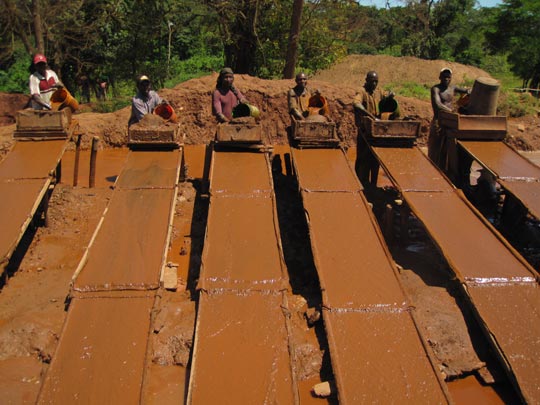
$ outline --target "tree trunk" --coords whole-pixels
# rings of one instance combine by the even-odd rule
[[[298,45],[300,33],[300,26],[303,8],[304,0],[294,0],[291,21],[291,26],[288,43],[285,65],[283,72],[283,79],[293,79],[298,56]]]
[[[45,50],[43,34],[43,28],[42,24],[40,4],[40,0],[32,0],[32,9],[34,30],[36,53],[44,54]]]

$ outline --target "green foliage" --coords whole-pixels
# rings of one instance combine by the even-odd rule
[[[196,55],[186,60],[178,60],[178,58],[174,58],[171,60],[170,73],[170,77],[165,82],[165,87],[173,87],[178,84],[187,80],[209,74],[213,71],[218,71],[222,68],[224,64],[222,56],[202,55]]]
[[[93,82],[99,77],[107,77],[111,85],[109,94],[120,100],[129,100],[135,90],[134,79],[142,73],[149,75],[157,87],[171,87],[183,81],[215,71],[227,64],[234,63],[248,73],[264,78],[280,78],[284,67],[287,50],[293,0],[270,0],[227,2],[220,0],[158,0],[151,2],[140,0],[39,0],[33,3],[26,0],[6,0],[6,7],[0,18],[0,91],[27,92],[28,63],[37,44],[37,33],[33,32],[33,6],[40,5],[44,31],[43,38],[44,49],[52,65],[73,94],[77,94],[77,80],[82,74],[90,77]],[[540,3],[536,0],[505,0],[501,6],[494,8],[477,8],[473,0],[403,0],[403,6],[386,8],[367,7],[354,0],[305,0],[301,24],[296,71],[314,72],[328,67],[350,53],[414,56],[430,59],[441,59],[479,66],[501,81],[504,89],[524,86],[516,74],[526,83],[536,85],[540,79],[540,48],[539,37]],[[413,83],[394,83],[391,87],[397,94],[429,100],[429,88]],[[99,103],[98,108],[105,111],[117,108],[115,102]]]
[[[122,96],[124,97],[118,97],[111,100],[101,102],[97,102],[93,104],[93,111],[101,113],[108,113],[116,111],[131,105],[131,97]]]
[[[524,80],[524,85],[536,88],[540,83],[540,23],[540,2],[537,0],[505,0],[500,8],[495,23],[496,29],[492,31],[489,37],[492,48],[508,51],[508,60],[512,66],[512,71]]]
[[[502,93],[499,99],[498,108],[499,113],[512,117],[519,117],[536,113],[540,107],[540,100],[534,97],[529,93],[518,93],[510,91]]]
[[[428,101],[430,100],[430,86],[426,84],[423,85],[415,82],[402,82],[398,83],[389,83],[384,86],[384,91],[393,91],[395,94],[406,97],[410,97]]]
[[[14,63],[6,70],[0,70],[0,91],[10,93],[28,93],[29,91],[28,82],[30,74],[29,69],[29,59],[22,48],[19,48],[15,53]]]

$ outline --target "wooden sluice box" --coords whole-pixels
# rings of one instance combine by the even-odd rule
[[[370,144],[382,146],[387,145],[401,144],[410,145],[414,144],[420,133],[420,121],[410,120],[375,120],[370,117],[365,117],[361,117],[361,124],[360,129]]]
[[[307,147],[338,147],[340,142],[336,134],[336,126],[334,122],[328,121],[315,121],[305,120],[303,121],[292,119],[291,130],[292,128],[292,138],[295,144],[298,148]]]
[[[26,109],[17,112],[16,117],[16,129],[13,134],[13,138],[19,140],[43,140],[66,139],[69,137],[76,125],[76,121],[72,119],[72,113],[70,109],[65,109],[58,111],[36,110],[30,109]]]
[[[265,137],[261,125],[248,117],[245,118],[235,119],[227,123],[221,123],[217,126],[215,138],[215,147],[251,149],[265,151],[272,149],[265,141]]]
[[[183,140],[180,139],[179,128],[177,124],[170,122],[166,122],[158,116],[148,114],[138,123],[131,125],[128,131],[128,147],[131,149],[158,149],[162,148],[167,149],[174,149],[178,148],[183,144]]]
[[[443,111],[439,111],[439,123],[446,136],[459,139],[468,140],[503,140],[507,133],[507,121],[505,116],[487,115],[465,115]]]

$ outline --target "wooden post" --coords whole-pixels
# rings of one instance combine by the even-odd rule
[[[386,204],[384,214],[384,232],[387,244],[391,245],[393,241],[393,232],[394,228],[393,219],[393,212],[392,205],[390,204]]]
[[[80,133],[76,133],[76,146],[74,164],[73,183],[73,187],[76,187],[78,184],[79,163],[80,153],[81,139],[82,137]]]
[[[99,142],[99,137],[95,136],[94,136],[92,140],[92,144],[90,160],[89,184],[90,189],[95,187],[95,183],[96,161]]]

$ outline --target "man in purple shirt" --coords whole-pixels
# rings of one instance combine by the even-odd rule
[[[217,80],[216,88],[212,97],[212,105],[213,115],[217,117],[218,122],[222,123],[230,121],[232,118],[232,110],[240,103],[247,103],[246,99],[240,91],[233,85],[234,81],[234,75],[232,69],[223,67]]]

